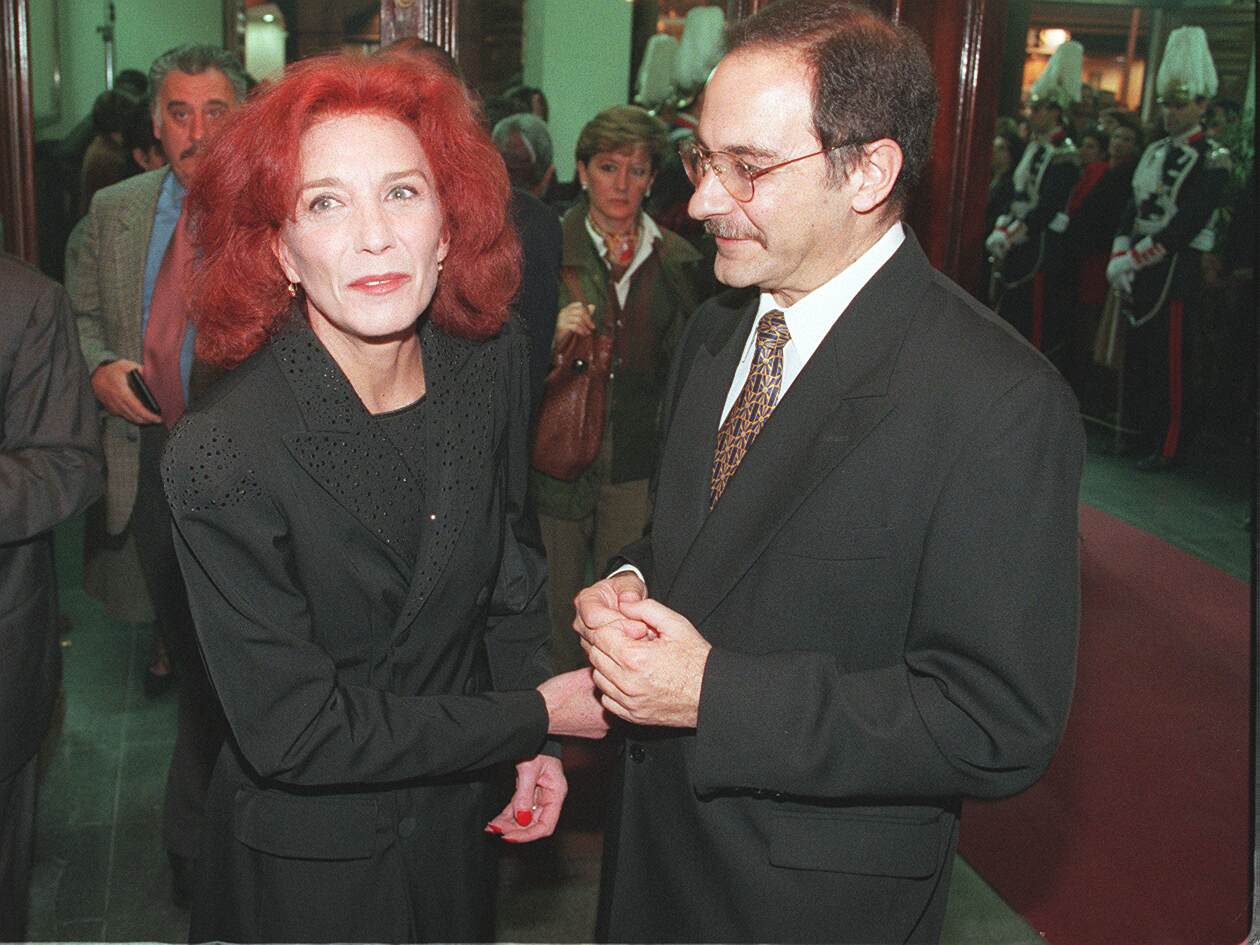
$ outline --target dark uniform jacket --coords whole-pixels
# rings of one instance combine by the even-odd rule
[[[939,933],[962,796],[1004,796],[1029,786],[1047,766],[1064,726],[1074,677],[1078,601],[1076,503],[1084,439],[1074,399],[1057,372],[1010,329],[931,267],[911,234],[854,299],[769,417],[713,511],[708,511],[711,467],[720,414],[757,306],[711,300],[692,317],[667,399],[669,414],[651,531],[623,557],[644,571],[649,593],[688,618],[711,644],[695,730],[631,728],[606,843],[599,935],[612,942],[932,942]]]
[[[1199,131],[1184,139],[1163,138],[1146,148],[1132,177],[1132,196],[1119,224],[1118,234],[1135,246],[1146,236],[1165,250],[1163,257],[1139,270],[1134,279],[1132,321],[1136,326],[1146,323],[1171,299],[1183,299],[1198,285],[1200,253],[1214,249],[1214,232],[1210,225],[1214,211],[1223,203],[1231,165],[1229,153]]]
[[[529,390],[527,338],[512,324],[496,339],[480,344],[449,337],[426,323],[420,332],[426,377],[427,451],[400,459],[302,317],[295,316],[268,345],[234,371],[175,428],[162,471],[200,644],[232,731],[211,782],[191,940],[278,941],[471,941],[493,934],[491,840],[481,829],[511,795],[495,785],[500,766],[538,754],[544,743],[548,716],[536,687],[550,672],[544,562],[535,527],[523,513]],[[403,521],[388,501],[400,477],[421,476],[429,514]],[[401,552],[405,530],[419,537],[414,565]]]
[[[67,297],[61,287],[11,255],[0,253],[0,447],[0,781],[7,779],[35,755],[47,729],[61,681],[61,656],[57,635],[57,602],[51,529],[83,509],[101,493],[103,462],[97,429],[96,410]]]
[[[999,217],[999,225],[1011,226],[1022,221],[1027,231],[1027,240],[1011,248],[1001,266],[1001,279],[1008,288],[1026,282],[1038,271],[1047,267],[1058,251],[1059,235],[1049,228],[1051,223],[1064,209],[1080,173],[1079,152],[1061,128],[1046,141],[1033,141],[1028,144],[1013,174],[1014,192],[1005,213]]]

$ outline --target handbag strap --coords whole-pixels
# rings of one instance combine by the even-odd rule
[[[581,302],[584,305],[590,305],[582,288],[580,280],[580,272],[579,267],[573,266],[563,266],[561,269],[562,278],[573,300]]]
[[[562,279],[573,300],[588,306],[591,304],[583,290],[580,279],[581,267],[573,266],[561,266],[561,273]],[[612,311],[610,336],[611,334],[612,348],[615,355],[617,340],[617,311]],[[614,291],[611,281],[608,286],[609,293]],[[616,308],[611,304],[615,296],[610,296],[610,308]],[[601,334],[597,329],[594,334],[597,338]]]

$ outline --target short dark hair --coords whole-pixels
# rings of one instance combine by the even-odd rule
[[[1098,143],[1099,149],[1104,155],[1108,153],[1110,139],[1108,134],[1101,127],[1089,127],[1079,135],[1083,144],[1085,139],[1092,138]]]
[[[94,131],[99,135],[108,135],[122,132],[129,112],[135,105],[136,99],[127,93],[117,90],[106,90],[98,95],[93,104],[91,118]]]
[[[154,135],[150,106],[147,99],[134,103],[129,109],[122,128],[123,144],[128,153],[137,148],[148,152],[160,146]]]
[[[145,97],[150,89],[146,74],[137,69],[124,69],[118,73],[115,78],[114,87],[137,97]]]
[[[932,127],[937,110],[937,92],[928,54],[921,39],[909,28],[896,24],[865,7],[839,0],[779,0],[751,17],[733,23],[726,32],[727,54],[748,48],[782,48],[799,54],[813,76],[813,128],[822,146],[831,147],[854,139],[865,143],[885,138],[895,141],[903,153],[903,166],[889,199],[897,209],[903,208],[930,155]],[[828,155],[831,178],[838,181],[853,170],[861,153],[861,146],[839,147]]]

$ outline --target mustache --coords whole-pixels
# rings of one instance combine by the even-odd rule
[[[198,154],[201,148],[199,143],[193,143],[179,155],[181,160],[185,160]]]
[[[734,221],[723,218],[712,218],[705,221],[704,226],[706,232],[713,236],[728,239],[739,239],[752,240],[765,247],[764,236],[754,229],[742,227]]]

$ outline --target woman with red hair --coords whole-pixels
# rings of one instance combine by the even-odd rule
[[[550,678],[544,563],[534,521],[523,512],[529,392],[525,335],[506,316],[518,282],[518,250],[507,214],[507,174],[457,80],[412,58],[332,56],[300,63],[249,101],[212,142],[186,200],[201,262],[193,285],[200,357],[233,370],[177,427],[164,457],[163,475],[201,647],[232,731],[212,776],[192,914],[191,941],[481,941],[493,937],[494,837],[523,843],[552,833],[567,786],[549,734],[601,735],[605,727],[588,670]],[[515,792],[500,776],[515,767]]]

